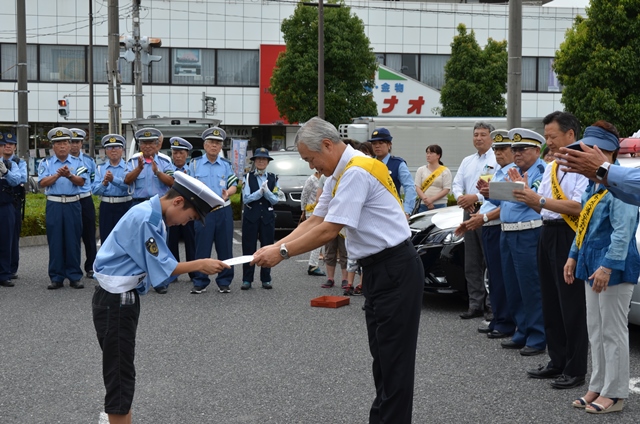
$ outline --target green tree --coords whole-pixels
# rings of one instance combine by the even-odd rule
[[[443,107],[438,111],[444,117],[483,116],[506,116],[505,98],[507,77],[507,66],[508,58],[506,41],[499,42],[489,38],[485,49],[481,49],[476,40],[474,31],[467,33],[466,25],[460,24],[457,28],[458,33],[451,44],[451,56],[445,67],[445,81],[441,91],[440,101]]]
[[[363,21],[351,12],[350,8],[341,3],[341,7],[324,8],[325,60],[325,119],[337,126],[343,123],[350,123],[352,118],[358,116],[377,116],[377,108],[371,92],[366,89],[374,86],[374,78],[377,65],[369,40],[365,34]],[[316,7],[311,7],[298,3],[293,15],[282,22],[281,28],[286,45],[286,51],[279,56],[271,80],[271,90],[281,116],[292,122],[303,122],[317,115],[318,94],[318,11]]]
[[[591,0],[591,6],[586,9],[587,18],[577,16],[555,56],[554,67],[560,83],[564,86],[561,100],[567,111],[573,112],[585,127],[599,120],[603,119],[615,125],[622,136],[627,136],[640,129],[640,68],[637,63],[640,52],[640,2],[620,0]]]

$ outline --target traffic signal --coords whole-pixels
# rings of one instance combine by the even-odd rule
[[[59,99],[58,102],[58,111],[59,115],[65,119],[68,119],[69,113],[70,113],[68,100],[66,99]]]

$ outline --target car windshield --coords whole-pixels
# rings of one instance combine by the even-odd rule
[[[273,159],[268,166],[268,171],[276,174],[280,176],[306,176],[311,175],[312,171],[306,161],[302,160],[300,156],[297,154],[285,155],[281,155],[273,154]]]

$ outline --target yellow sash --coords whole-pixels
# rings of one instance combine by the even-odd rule
[[[345,168],[339,176],[333,189],[332,196],[335,196],[341,178],[345,171],[351,167],[354,166],[360,167],[368,172],[373,176],[394,196],[394,197],[402,209],[402,203],[397,193],[394,182],[389,174],[389,171],[387,167],[383,162],[373,158],[362,156],[354,156],[347,164]]]
[[[421,188],[423,192],[430,187],[430,185],[434,182],[436,178],[442,174],[442,172],[447,168],[442,165],[441,165],[426,179],[423,181],[422,186]]]
[[[587,202],[581,212],[579,218],[578,227],[576,233],[576,246],[580,249],[587,231],[588,226],[596,206],[599,202],[608,192],[608,190],[604,190],[592,196]]]
[[[314,210],[317,204],[317,202],[313,202],[315,203],[310,203],[305,206],[305,211],[310,214],[313,213]]]
[[[567,200],[567,199],[558,181],[557,176],[558,163],[555,160],[552,165],[551,178],[551,186],[552,192],[554,199],[559,200]],[[577,231],[579,221],[580,217],[578,216],[564,214],[560,214],[565,221],[573,230],[573,231]]]

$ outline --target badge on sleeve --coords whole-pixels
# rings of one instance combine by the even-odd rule
[[[157,257],[159,252],[157,244],[154,238],[149,238],[145,243],[146,249],[150,254],[156,257]]]

